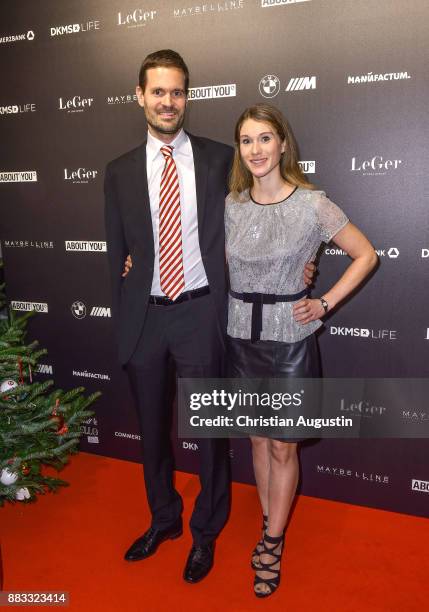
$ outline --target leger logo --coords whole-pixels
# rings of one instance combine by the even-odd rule
[[[77,95],[69,99],[67,99],[60,97],[59,100],[59,110],[65,110],[70,113],[77,112],[82,112],[86,110],[91,107],[93,102],[94,102],[94,98],[85,98],[79,95]]]
[[[70,170],[66,168],[64,170],[64,180],[69,181],[73,183],[87,183],[91,180],[95,179],[99,171],[93,170],[88,170],[81,167],[75,170]]]
[[[138,27],[145,26],[148,22],[153,21],[156,15],[157,11],[155,10],[145,11],[140,8],[138,8],[133,11],[129,13],[124,13],[118,12],[118,16],[117,25],[120,26],[125,25],[129,27]]]

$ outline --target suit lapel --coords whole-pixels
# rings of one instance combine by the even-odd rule
[[[208,160],[206,152],[203,145],[199,139],[188,133],[191,142],[193,153],[195,173],[196,188],[197,206],[198,230],[199,240],[201,251],[203,247],[202,236],[203,238],[203,226],[207,197],[206,198],[208,175]]]
[[[149,248],[150,252],[147,251],[148,261],[153,260],[154,256],[154,247],[152,222],[147,178],[146,157],[146,140],[136,151],[134,159],[135,163],[135,173],[136,197],[134,214],[137,226],[141,228],[144,240],[145,250]]]

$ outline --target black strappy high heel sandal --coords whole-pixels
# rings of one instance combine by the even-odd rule
[[[262,533],[262,538],[258,542],[252,552],[251,565],[252,569],[256,570],[261,569],[259,562],[259,557],[263,549],[263,538],[267,529],[268,525],[268,516],[263,514]]]
[[[264,554],[269,555],[275,559],[272,562],[266,563],[259,561],[260,566],[257,570],[257,572],[266,572],[273,575],[271,577],[263,578],[256,574],[254,580],[254,593],[259,598],[267,597],[273,594],[277,589],[280,583],[280,567],[274,569],[273,567],[280,563],[282,557],[283,549],[284,534],[276,537],[272,537],[265,532],[263,542],[263,549],[260,555]],[[259,584],[265,584],[270,590],[259,591],[255,589]],[[281,552],[275,552],[280,545],[282,545]],[[270,548],[266,545],[270,545]]]

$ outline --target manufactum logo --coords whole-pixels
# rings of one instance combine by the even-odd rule
[[[322,465],[316,465],[317,473],[333,476],[344,477],[349,477],[358,479],[378,484],[389,484],[389,476],[380,474],[360,472],[340,467],[334,467]]]
[[[51,241],[14,240],[13,240],[5,240],[3,244],[4,248],[32,248],[43,249],[47,248],[50,249],[54,248],[54,243]]]
[[[330,326],[330,334],[338,336],[347,336],[358,337],[367,339],[382,340],[397,340],[397,335],[396,337],[397,331],[395,330],[376,330],[364,328],[356,328],[337,326]]]
[[[37,182],[38,178],[37,177],[37,172],[29,170],[27,171],[20,171],[0,172],[0,183],[11,182]]]
[[[314,174],[316,171],[315,161],[314,160],[312,161],[300,161],[298,162],[304,174]]]
[[[87,241],[69,240],[65,240],[65,251],[92,252],[107,252],[107,245],[106,241]]]
[[[30,112],[36,112],[36,105],[33,103],[26,103],[24,104],[16,105],[0,106],[0,115],[19,114]]]
[[[92,106],[93,101],[94,103],[94,98],[85,98],[79,95],[76,95],[69,99],[64,98],[60,97],[58,110],[64,110],[69,113],[74,113],[83,112]]]
[[[48,313],[48,304],[46,303],[31,302],[15,300],[11,302],[11,309],[19,311],[34,311],[40,313]]]
[[[295,77],[291,78],[286,88],[286,92],[298,91],[309,90],[315,90],[317,81],[316,76],[306,76],[302,77]]]
[[[50,35],[51,37],[67,35],[72,34],[88,32],[98,30],[100,29],[100,21],[97,20],[93,21],[86,21],[88,22],[78,24],[78,23],[60,26],[56,26],[50,27]]]
[[[71,307],[71,311],[74,317],[78,319],[82,319],[86,316],[87,312],[86,306],[83,302],[78,300],[73,303]],[[93,306],[90,312],[90,316],[104,317],[111,318],[111,311],[110,307],[98,306]]]
[[[2,37],[0,37],[0,44],[19,41],[23,41],[27,40],[29,41],[33,41],[35,37],[35,34],[33,30],[30,30],[26,33],[20,34]]]
[[[281,6],[299,3],[311,1],[309,0],[261,0],[261,7],[264,8],[276,6]]]
[[[76,377],[91,378],[95,379],[102,380],[110,381],[110,378],[108,374],[96,373],[86,371],[88,370],[83,371],[79,371],[73,370],[72,375]]]
[[[353,76],[349,75],[347,78],[347,84],[352,85],[368,83],[376,83],[390,81],[402,80],[406,80],[411,79],[411,75],[409,75],[407,71],[401,72],[379,74],[377,73],[369,72],[363,75],[357,75]]]
[[[391,247],[387,249],[374,249],[376,254],[380,257],[386,257],[393,259],[399,258],[400,252],[397,247]],[[333,247],[329,247],[324,250],[325,255],[344,256],[348,254],[345,251],[339,248]]]
[[[202,15],[216,12],[221,13],[237,10],[244,8],[244,0],[225,0],[221,2],[211,2],[177,9],[173,9],[173,14],[174,18],[179,18],[191,16],[200,16]]]
[[[68,181],[75,184],[86,184],[95,179],[99,171],[93,170],[88,170],[82,167],[75,170],[70,170],[66,168],[64,170],[64,180]]]
[[[107,104],[109,105],[126,104],[137,102],[137,95],[135,94],[125,94],[127,95],[112,96],[108,96],[107,99]]]
[[[156,10],[145,11],[140,8],[138,8],[133,11],[124,13],[118,11],[117,24],[119,26],[126,26],[129,28],[143,27],[155,19],[157,12]]]
[[[53,366],[49,364],[38,364],[36,369],[36,373],[48,375],[53,375]]]
[[[259,91],[262,96],[266,98],[272,98],[276,96],[280,91],[281,84],[280,83],[280,79],[275,75],[266,75],[259,81]]]
[[[236,84],[225,84],[223,85],[212,85],[201,87],[189,88],[188,97],[189,100],[196,100],[209,99],[231,97],[236,97],[237,88]]]
[[[411,484],[411,488],[413,491],[417,491],[429,493],[429,481],[418,480],[416,479],[412,479]]]
[[[386,175],[389,171],[393,171],[398,169],[402,163],[402,160],[398,159],[386,159],[380,155],[376,155],[370,159],[361,161],[358,157],[353,157],[350,172],[361,173],[365,176],[379,176]]]

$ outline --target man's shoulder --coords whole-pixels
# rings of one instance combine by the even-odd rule
[[[134,148],[126,152],[115,158],[107,163],[106,169],[110,171],[115,171],[127,166],[133,161],[140,155],[142,154],[143,147],[145,146],[145,142],[137,147]]]
[[[202,148],[214,153],[221,155],[230,156],[233,154],[234,150],[230,145],[201,136],[196,136],[192,134],[188,133],[190,140]]]

